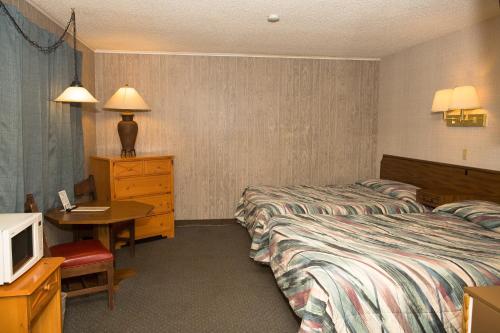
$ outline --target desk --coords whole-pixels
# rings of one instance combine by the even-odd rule
[[[133,221],[137,219],[146,217],[152,210],[154,206],[134,201],[96,201],[79,204],[81,206],[106,206],[111,207],[107,210],[102,212],[61,212],[61,208],[49,210],[44,216],[47,220],[53,223],[61,225],[92,225],[94,228],[94,238],[99,239],[106,248],[110,249],[110,237],[109,226],[114,223]]]
[[[0,286],[0,330],[3,332],[18,333],[39,332],[45,332],[62,333],[61,296],[60,267],[65,258],[51,257],[53,258],[43,258],[29,270],[12,283]]]

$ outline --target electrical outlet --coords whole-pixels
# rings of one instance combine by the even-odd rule
[[[463,148],[462,151],[462,160],[467,160],[468,150],[467,148]]]

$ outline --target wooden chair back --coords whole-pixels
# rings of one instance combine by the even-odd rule
[[[40,212],[40,211],[32,193],[30,193],[26,195],[26,200],[24,206],[24,212],[27,213],[36,213]],[[46,238],[45,229],[43,232],[43,243],[44,257],[49,257],[51,256],[50,249],[47,242]]]
[[[89,174],[88,178],[74,184],[74,191],[75,201],[78,203],[88,201],[93,201],[97,200],[97,193],[94,176]],[[72,228],[73,229],[74,241],[82,240],[83,239],[88,239],[92,238],[92,228],[87,225],[73,225]]]
[[[84,196],[88,196],[91,201],[93,201],[97,200],[97,194],[94,176],[93,175],[89,175],[89,177],[79,182],[74,185],[74,193],[75,199],[78,199],[84,197]]]
[[[36,203],[34,197],[32,193],[30,193],[26,195],[26,200],[24,206],[24,212],[27,213],[35,213],[40,212],[40,211],[37,204]]]

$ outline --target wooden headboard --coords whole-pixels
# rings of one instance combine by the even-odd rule
[[[489,170],[457,165],[408,158],[389,155],[383,155],[380,171],[380,178],[398,181],[408,183],[422,188],[431,189],[449,189],[461,193],[467,193],[476,194],[480,197],[500,197],[500,171]]]

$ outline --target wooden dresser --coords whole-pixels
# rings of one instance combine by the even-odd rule
[[[126,158],[93,156],[90,162],[90,173],[95,177],[98,200],[133,200],[151,205],[155,207],[148,217],[136,220],[135,238],[140,239],[156,236],[174,238],[174,199],[173,156],[153,156]]]
[[[62,333],[61,289],[60,266],[65,258],[51,257],[53,258],[43,258],[29,270],[12,283],[0,286],[0,332],[13,333],[29,332],[31,333],[43,332]]]

